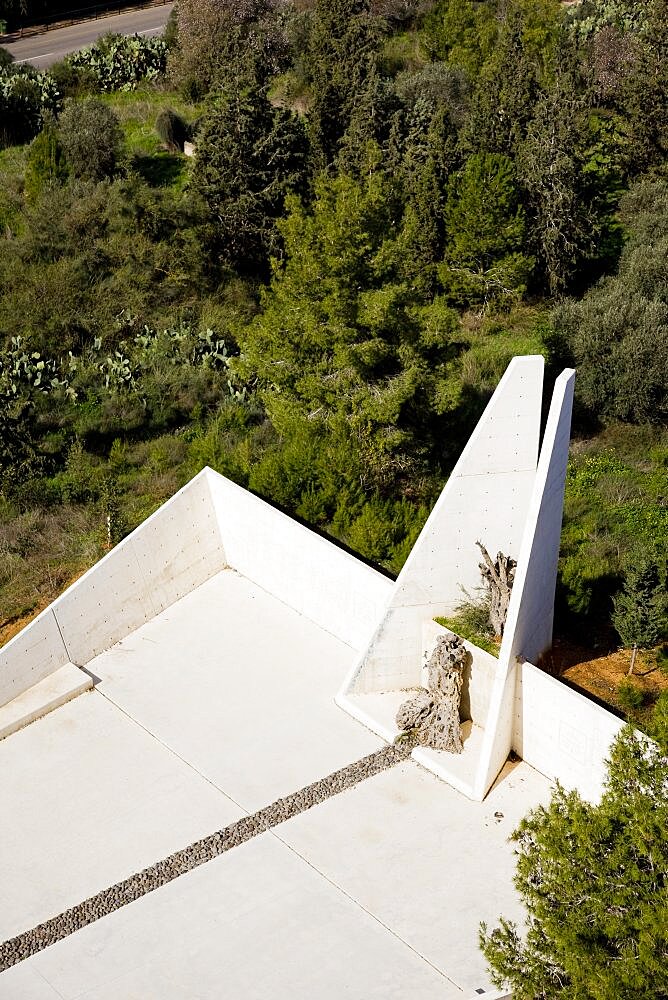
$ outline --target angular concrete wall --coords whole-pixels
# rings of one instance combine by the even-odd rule
[[[363,650],[383,612],[393,588],[392,581],[345,551],[212,470],[206,470],[223,544],[229,565],[259,586],[355,649]]]
[[[561,532],[564,490],[567,469],[575,372],[567,369],[556,380],[544,436],[525,530],[523,536],[499,660],[500,667],[496,677],[476,784],[476,797],[484,797],[503,765],[511,748],[517,668],[522,661],[535,660],[551,646],[556,581]]]
[[[340,693],[367,693],[419,685],[421,625],[436,615],[448,614],[463,598],[462,587],[473,592],[480,584],[478,539],[493,553],[500,550],[517,558],[523,533],[536,472],[538,453],[544,360],[539,355],[513,359],[478,424],[397,579],[387,612],[362,660],[347,679]]]
[[[0,704],[6,703],[68,662],[83,665],[197,586],[227,564],[206,472],[202,472],[189,483],[70,587],[40,615],[0,650]]]
[[[523,663],[518,667],[513,724],[512,747],[526,762],[551,779],[558,780],[568,789],[577,789],[583,797],[593,802],[599,801],[606,772],[606,760],[612,743],[623,727],[623,722],[613,714],[529,663]]]
[[[0,706],[4,705],[69,662],[70,660],[52,608],[47,608],[0,650]]]

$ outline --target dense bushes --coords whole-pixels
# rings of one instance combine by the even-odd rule
[[[10,145],[30,141],[38,132],[47,117],[57,111],[60,103],[58,91],[52,78],[47,74],[39,72],[25,64],[8,63],[0,68],[0,149]]]
[[[65,65],[75,78],[81,78],[99,91],[108,91],[133,89],[141,81],[153,80],[165,71],[167,58],[167,47],[162,38],[136,35],[128,36],[108,34],[89,47],[76,52],[66,58]]]
[[[664,423],[668,415],[668,230],[668,184],[662,180],[647,180],[634,188],[621,202],[621,217],[626,224],[628,239],[621,257],[618,274],[605,279],[581,300],[569,300],[554,312],[555,344],[567,358],[569,353],[579,370],[578,395],[585,407],[598,416],[640,423]]]
[[[114,113],[108,106],[93,98],[88,98],[81,102],[70,101],[66,104],[59,121],[59,135],[67,161],[75,177],[96,181],[113,174],[118,157],[121,141],[121,132],[118,119]]]
[[[52,125],[43,129],[31,144],[26,160],[26,167],[24,183],[24,188],[26,200],[33,202],[49,188],[65,181],[69,173],[64,151],[56,130]]]

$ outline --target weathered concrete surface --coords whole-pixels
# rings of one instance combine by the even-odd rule
[[[322,628],[360,652],[364,649],[384,611],[393,589],[393,581],[336,545],[212,470],[206,470],[228,564],[262,588]]]
[[[0,650],[0,705],[9,701],[68,662],[82,666],[224,567],[226,560],[208,482],[208,470],[204,470],[184,487],[55,600],[49,607]]]
[[[500,913],[520,919],[522,914],[512,888],[513,852],[506,838],[522,814],[548,794],[548,782],[524,765],[518,765],[481,806],[462,797],[409,761],[383,773],[264,834],[87,927],[0,976],[0,1000],[16,999],[38,982],[35,997],[85,998],[89,1000],[167,1000],[237,996],[260,1000],[310,1000],[314,997],[398,998],[410,995],[430,1000],[459,1000],[490,984],[476,943],[479,919],[496,920]],[[448,875],[434,880],[434,871]]]
[[[623,726],[623,722],[613,714],[529,663],[522,663],[517,672],[512,747],[526,762],[551,779],[557,779],[568,789],[577,788],[581,795],[593,802],[600,800],[606,771],[605,763],[611,744]]]
[[[528,809],[549,797],[549,782],[523,763],[512,767],[483,803],[472,802],[410,761],[379,775],[310,812],[297,817],[277,829],[275,833],[310,864],[383,923],[468,995],[478,988],[487,988],[490,982],[476,941],[480,919],[494,925],[501,914],[521,921],[522,909],[511,888],[515,856],[507,838]]]
[[[515,705],[515,691],[518,666],[523,660],[534,661],[551,646],[557,572],[563,511],[563,500],[568,460],[575,371],[567,369],[556,380],[541,449],[534,487],[520,549],[504,635],[499,655],[500,666],[495,679],[485,733],[485,739],[476,780],[476,795],[482,799],[501,769],[511,748]]]

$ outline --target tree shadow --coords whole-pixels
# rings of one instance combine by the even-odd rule
[[[182,155],[162,151],[151,155],[137,154],[133,160],[133,167],[148,184],[153,187],[169,187],[178,183],[185,169],[185,163]]]

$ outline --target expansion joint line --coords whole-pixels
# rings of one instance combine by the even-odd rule
[[[240,845],[408,758],[413,748],[411,740],[389,745],[273,803],[182,849],[36,926],[0,944],[0,973],[85,927]]]

